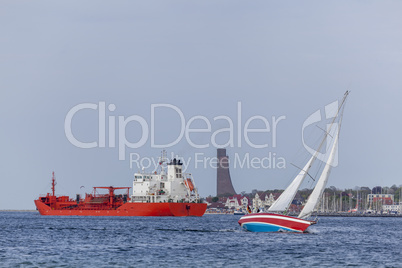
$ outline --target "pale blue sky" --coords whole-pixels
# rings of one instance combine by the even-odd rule
[[[259,189],[284,188],[296,171],[290,163],[302,165],[307,155],[302,146],[301,135],[302,124],[310,114],[341,97],[346,89],[352,90],[345,112],[340,144],[339,165],[331,174],[329,185],[344,187],[402,184],[399,172],[401,143],[402,87],[402,2],[396,1],[232,1],[1,1],[0,6],[0,146],[0,178],[3,191],[0,197],[0,209],[33,209],[33,199],[49,191],[51,172],[55,170],[58,181],[57,192],[73,196],[83,185],[88,191],[93,186],[130,186],[134,170],[130,170],[128,161],[119,161],[117,148],[79,149],[70,144],[64,133],[64,119],[70,109],[82,102],[116,104],[116,111],[107,115],[122,116],[139,115],[149,122],[151,104],[166,103],[180,107],[187,120],[196,115],[206,116],[212,123],[215,116],[226,115],[236,121],[238,101],[242,103],[243,122],[252,115],[287,117],[278,126],[277,148],[255,149],[246,146],[227,148],[231,159],[236,153],[262,157],[273,151],[286,159],[287,169],[237,169],[231,171],[234,187],[238,192]],[[88,142],[97,138],[97,114],[87,111],[77,116],[73,129],[78,137]],[[215,170],[191,167],[202,196],[216,193]],[[159,139],[172,140],[178,133],[178,121],[167,113],[159,118],[157,125]],[[193,149],[184,138],[178,145],[168,149],[189,158],[197,152],[209,157],[215,156],[216,148]],[[146,156],[159,156],[160,149],[151,148],[149,140],[142,148],[126,150]],[[254,134],[255,143],[270,142],[270,135]],[[126,131],[134,141],[139,130],[136,124]],[[194,140],[201,143],[209,140],[210,135],[196,134]],[[215,122],[212,126],[213,131],[227,125]]]

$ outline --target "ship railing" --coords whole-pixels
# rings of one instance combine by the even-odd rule
[[[146,201],[147,197],[146,199],[146,196],[132,196],[132,201]]]

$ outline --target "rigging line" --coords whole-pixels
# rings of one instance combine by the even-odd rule
[[[334,137],[329,133],[320,127],[321,126],[316,125],[316,127],[323,131],[329,136],[332,138]]]
[[[337,111],[337,112],[332,121],[331,124],[328,129],[328,132],[330,132],[335,121],[338,118],[339,114],[339,113],[344,105],[345,102],[349,93],[349,91],[346,91]],[[311,162],[310,167],[312,166],[314,161],[317,157],[321,148],[323,145],[328,135],[327,132],[324,136],[324,137],[314,155],[314,160]]]
[[[322,162],[321,160],[320,163],[318,167],[317,166],[317,170],[315,176],[316,177],[318,177],[318,174],[322,172],[324,164],[323,160]]]
[[[311,157],[311,155],[306,155],[306,151],[304,146],[302,145],[300,145],[296,154],[293,155],[291,161],[288,162],[302,162],[306,163]],[[300,171],[293,171],[293,168],[290,172],[290,169],[289,172],[280,176],[283,181],[287,183],[283,185],[288,185],[292,182],[299,172]],[[319,143],[317,142],[313,143],[315,144]],[[300,161],[300,159],[303,159],[303,161]],[[294,167],[296,167],[301,170],[301,169],[296,166]]]
[[[317,178],[319,173],[322,169],[323,163],[321,160],[318,165],[311,171],[312,175],[314,173],[316,174],[312,177],[313,181],[310,183],[309,181],[308,186],[309,188],[313,188],[313,187],[315,180],[314,178]],[[326,132],[324,130],[324,133],[320,135],[314,143],[315,144],[317,144],[324,139],[326,138],[324,137]]]
[[[339,141],[340,131],[343,119],[343,115],[345,107],[347,105],[344,105],[341,112],[338,124],[338,139]],[[345,104],[346,104],[346,100],[345,99]]]
[[[303,171],[313,179],[314,182],[316,180],[305,170],[304,170],[301,168],[292,163],[289,163],[292,165],[302,171]]]

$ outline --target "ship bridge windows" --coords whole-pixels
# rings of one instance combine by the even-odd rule
[[[151,180],[152,179],[157,178],[157,176],[147,175],[135,175],[134,178],[137,179]]]
[[[150,175],[135,175],[135,180],[151,180],[155,178],[154,176]]]
[[[135,181],[137,181],[142,182],[143,180],[143,176],[139,175],[135,175]]]
[[[181,167],[176,167],[175,169],[176,173],[176,177],[178,178],[182,178],[182,172]]]

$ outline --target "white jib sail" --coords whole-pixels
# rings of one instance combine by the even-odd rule
[[[310,159],[305,166],[295,178],[292,182],[279,197],[272,205],[268,210],[269,211],[283,211],[287,210],[294,198],[301,184],[306,176],[308,172],[311,167],[312,163],[316,157],[316,155],[313,155]]]
[[[334,158],[336,154],[337,148],[339,131],[337,131],[336,134],[330,154],[326,162],[326,164],[320,177],[313,191],[309,197],[306,204],[299,215],[298,218],[304,219],[310,216],[314,210],[315,210],[318,203],[319,202],[324,191],[328,180]]]

